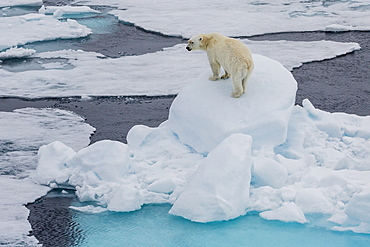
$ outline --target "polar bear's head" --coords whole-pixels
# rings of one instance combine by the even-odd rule
[[[203,45],[204,37],[201,35],[197,35],[195,36],[194,36],[188,40],[188,45],[187,43],[186,49],[189,51],[200,49],[204,50],[204,43]]]

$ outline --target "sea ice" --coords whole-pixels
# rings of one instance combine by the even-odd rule
[[[28,57],[36,53],[36,50],[30,49],[28,49],[22,48],[13,47],[3,52],[0,52],[0,61],[2,60],[16,58]]]
[[[0,206],[1,211],[0,218],[0,245],[11,246],[37,246],[38,241],[33,237],[28,236],[31,227],[27,219],[29,213],[24,205],[33,202],[38,198],[44,195],[51,189],[46,186],[41,186],[34,183],[29,177],[30,170],[34,170],[37,163],[36,156],[37,150],[40,146],[56,140],[62,141],[77,150],[87,146],[90,142],[89,137],[95,129],[85,123],[82,118],[73,113],[56,109],[43,109],[25,108],[16,110],[12,112],[0,112],[0,147],[1,151],[0,160],[0,195],[1,199]],[[60,170],[50,164],[47,168],[53,170],[44,170],[40,171],[45,182],[53,178]],[[53,163],[55,156],[49,156],[48,161]],[[62,155],[67,155],[69,151],[63,150]],[[49,155],[53,155],[50,151]]]
[[[0,96],[47,97],[86,95],[161,95],[176,94],[193,79],[210,66],[205,53],[201,52],[194,52],[190,53],[185,50],[185,44],[179,44],[159,52],[136,56],[127,56],[113,59],[107,58],[98,53],[68,50],[40,53],[36,53],[31,57],[46,59],[58,59],[63,58],[67,59],[68,70],[62,70],[60,65],[53,68],[45,64],[49,69],[41,72],[33,70],[17,72],[11,72],[0,68],[0,78],[8,78],[0,84]],[[264,55],[280,62],[290,70],[300,66],[306,62],[328,59],[360,49],[359,45],[355,43],[345,43],[326,41],[304,42],[280,41],[251,41],[244,38],[242,41],[249,46],[252,52]],[[99,73],[92,72],[92,68],[99,68]],[[296,56],[296,54],[308,54],[305,56]],[[176,79],[173,78],[176,73]]]
[[[269,186],[273,188],[280,188],[284,186],[286,182],[288,177],[288,173],[286,168],[281,164],[273,159],[264,157],[260,158],[261,157],[257,157],[253,163],[253,169],[254,179],[256,184],[254,185],[265,186],[263,185]]]
[[[0,27],[0,31],[3,35],[0,41],[0,51],[1,51],[14,46],[25,45],[23,44],[39,41],[51,40],[60,38],[61,39],[66,39],[84,37],[91,34],[91,30],[85,26],[78,24],[76,20],[69,19],[65,22],[62,22],[52,17],[41,14],[32,13],[26,15],[1,18]]]
[[[4,7],[19,6],[41,6],[43,2],[42,0],[2,0],[0,3],[0,7]]]
[[[42,6],[38,11],[40,14],[53,15],[54,18],[83,18],[95,16],[100,13],[99,11],[91,9],[90,7],[86,6]]]
[[[35,237],[31,237],[27,234],[32,230],[28,220],[28,210],[24,205],[31,202],[47,193],[51,189],[47,187],[35,184],[30,178],[20,179],[15,179],[9,176],[2,176],[0,178],[0,198],[1,196],[0,208],[1,212],[0,217],[0,246],[37,246],[38,241]]]
[[[320,1],[281,0],[269,1],[257,1],[253,0],[243,1],[220,1],[208,0],[202,1],[192,0],[188,0],[185,6],[181,0],[176,1],[162,0],[158,1],[153,5],[150,0],[140,1],[129,0],[120,3],[119,8],[110,12],[124,22],[131,23],[144,29],[161,33],[168,35],[177,35],[185,38],[189,38],[196,34],[213,32],[217,31],[229,36],[248,36],[280,32],[305,31],[324,31],[326,27],[334,24],[351,27],[351,30],[370,30],[370,17],[367,13],[368,4],[368,0],[350,1],[330,1],[329,3]],[[94,4],[102,0],[89,0],[87,4]]]
[[[93,172],[97,179],[110,182],[117,182],[127,173],[128,167],[129,155],[129,151],[128,147],[124,143],[116,141],[104,140],[95,143],[81,150],[76,154],[72,156],[71,160],[66,161],[66,166],[72,167],[77,166],[81,167],[82,172],[89,171]]]
[[[84,119],[74,113],[62,110],[45,108],[46,109],[28,108],[14,110],[13,112],[0,112],[0,124],[1,128],[0,135],[0,142],[2,150],[0,158],[0,174],[5,175],[13,175],[18,178],[29,174],[29,170],[35,169],[37,162],[36,154],[40,146],[59,140],[75,150],[79,150],[90,143],[89,137],[95,129],[84,122]]]
[[[279,208],[272,210],[261,212],[260,215],[262,217],[269,220],[279,220],[285,222],[293,222],[304,223],[308,222],[305,216],[300,207],[299,207],[293,202],[284,202]]]
[[[233,90],[231,79],[213,82],[208,80],[210,72],[202,73],[198,80],[190,84],[181,91],[172,104],[166,125],[179,136],[180,141],[189,145],[199,153],[206,153],[210,151],[231,133],[244,133],[252,136],[254,149],[269,146],[273,147],[285,143],[288,124],[295,100],[297,84],[291,73],[276,61],[260,55],[253,55],[255,66],[253,73],[247,85],[247,92],[239,99],[235,99],[229,96]],[[203,103],[199,104],[199,99],[204,99]],[[274,80],[270,79],[273,74]]]
[[[204,222],[226,220],[232,219],[245,214],[247,208],[249,204],[249,191],[251,175],[251,167],[252,163],[251,158],[252,138],[244,134],[239,133],[232,134],[215,147],[201,163],[199,167],[187,183],[185,187],[169,212],[171,214],[177,215],[198,222]]]
[[[128,144],[115,143],[119,149],[118,153],[108,146],[112,144],[109,140],[94,144],[101,147],[97,150],[93,147],[84,148],[76,153],[70,152],[63,153],[52,152],[44,146],[39,151],[40,164],[33,177],[37,182],[48,184],[57,182],[61,174],[65,174],[64,181],[76,187],[78,198],[82,201],[93,201],[95,205],[114,211],[130,211],[140,209],[143,204],[158,203],[172,203],[173,207],[170,212],[195,221],[205,222],[231,219],[252,211],[258,211],[263,218],[288,222],[306,223],[313,213],[324,222],[328,220],[326,227],[336,230],[349,230],[370,234],[369,212],[370,164],[370,116],[364,117],[342,113],[328,113],[315,108],[308,100],[303,100],[303,107],[294,105],[296,83],[290,72],[277,62],[260,55],[254,55],[257,68],[250,80],[247,93],[238,99],[230,97],[232,87],[230,81],[208,82],[207,70],[181,91],[171,107],[169,119],[155,129],[140,125],[132,127],[128,135]],[[44,168],[49,163],[60,170]],[[42,175],[42,170],[51,174]],[[45,146],[51,148],[55,142]],[[90,212],[95,210],[81,208]]]

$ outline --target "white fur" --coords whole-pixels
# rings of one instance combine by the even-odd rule
[[[203,34],[197,35],[188,40],[188,44],[186,48],[188,51],[197,50],[197,49],[206,51],[213,74],[209,79],[214,81],[219,79],[221,65],[225,71],[225,74],[221,76],[221,79],[228,79],[231,75],[233,82],[234,90],[230,96],[237,98],[246,92],[246,88],[247,82],[253,70],[254,66],[251,53],[246,45],[238,40],[224,36],[218,33],[210,33],[208,34]]]

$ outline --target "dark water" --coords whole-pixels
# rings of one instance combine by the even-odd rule
[[[55,189],[47,194],[47,195],[25,206],[31,211],[28,219],[32,227],[32,232],[29,234],[36,236],[39,242],[43,244],[43,247],[62,247],[73,246],[83,241],[84,234],[81,234],[83,230],[72,220],[74,212],[68,208],[73,201],[76,200],[74,190],[69,190]]]
[[[122,56],[143,55],[142,54],[159,51],[166,47],[170,47],[185,41],[180,37],[167,36],[155,32],[147,31],[139,27],[118,21],[118,18],[107,13],[115,8],[104,6],[92,6],[90,7],[102,13],[92,17],[81,17],[76,19],[79,23],[92,29],[93,33],[89,36],[75,39],[62,39],[30,43],[21,47],[37,50],[35,51],[40,52],[68,49],[80,49],[86,51],[97,52],[109,57],[113,57],[114,58]],[[44,1],[45,6],[56,5],[65,5],[69,2],[64,0],[65,1]]]

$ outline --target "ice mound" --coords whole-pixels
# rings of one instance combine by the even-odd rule
[[[60,142],[53,142],[39,149],[39,164],[33,178],[36,182],[53,186],[65,183],[76,187],[76,193],[80,201],[93,202],[89,207],[75,210],[92,212],[113,211],[131,211],[140,209],[142,205],[153,203],[173,203],[170,213],[198,222],[229,220],[251,211],[258,212],[264,219],[313,224],[318,220],[321,226],[341,231],[349,230],[370,234],[370,117],[362,117],[341,113],[328,113],[315,108],[308,100],[303,100],[303,106],[293,106],[296,88],[296,82],[290,73],[277,62],[259,55],[254,55],[256,68],[248,86],[248,92],[238,99],[231,98],[232,81],[208,81],[209,71],[202,74],[181,92],[171,106],[169,119],[156,128],[139,125],[132,127],[127,136],[128,144],[110,141],[101,141],[81,150],[76,153]]]
[[[215,146],[232,133],[243,133],[252,136],[254,149],[269,146],[273,147],[285,142],[288,124],[295,100],[295,95],[297,88],[297,84],[291,73],[276,61],[260,55],[253,55],[255,66],[252,76],[248,82],[247,92],[238,99],[229,96],[233,90],[231,80],[208,81],[210,71],[205,72],[193,83],[184,88],[175,99],[171,107],[168,121],[166,125],[179,136],[180,141],[190,146],[200,153],[210,152]]]
[[[251,153],[252,139],[249,135],[239,134],[232,134],[223,141],[214,149],[209,154],[202,162],[193,177],[189,180],[180,196],[175,202],[169,213],[181,216],[197,222],[206,222],[218,220],[228,220],[245,214],[247,208],[249,204],[249,191],[251,175]]]
[[[36,53],[36,50],[30,49],[21,48],[15,47],[13,47],[3,52],[0,52],[0,60],[10,59],[17,58],[28,57]]]

